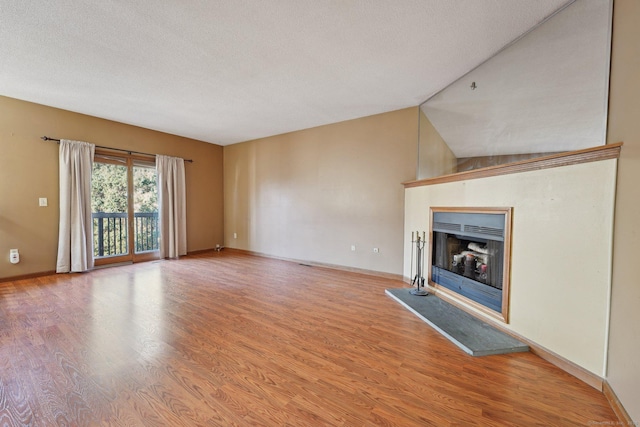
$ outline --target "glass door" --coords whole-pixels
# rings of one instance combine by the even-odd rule
[[[93,230],[94,256],[97,265],[108,263],[131,261],[129,245],[128,170],[127,159],[115,157],[100,156],[96,154],[93,165],[91,198]]]
[[[158,203],[157,180],[157,173],[154,162],[139,160],[134,159],[132,168],[133,186],[132,190],[133,194],[133,215],[134,231],[133,236],[134,260],[156,259],[159,255],[159,239],[160,235],[158,219]]]
[[[151,160],[137,158],[133,156],[116,156],[96,151],[92,175],[92,209],[94,256],[95,264],[99,265],[155,259],[159,256],[159,237],[156,176],[155,163]]]

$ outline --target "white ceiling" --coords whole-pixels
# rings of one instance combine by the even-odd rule
[[[502,155],[571,151],[605,144],[607,114],[611,0],[578,0],[485,63],[428,100],[421,108],[457,158]],[[470,88],[472,82],[476,82],[476,90]]]
[[[16,98],[222,145],[229,144],[413,106],[421,102],[473,68],[564,5],[568,0],[199,0],[184,1],[64,0],[0,0],[0,95]]]

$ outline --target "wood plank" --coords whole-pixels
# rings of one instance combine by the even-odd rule
[[[471,425],[577,425],[617,421],[604,395],[530,352],[473,359],[384,294],[384,289],[404,286],[400,280],[297,264],[228,251],[197,254],[182,258],[96,270],[90,273],[49,276],[3,283],[0,288],[0,422],[7,425],[22,425],[36,422],[45,425],[162,425],[185,426],[212,425]]]

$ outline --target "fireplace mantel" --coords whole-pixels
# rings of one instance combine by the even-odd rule
[[[610,159],[618,159],[623,142],[618,143],[604,145],[581,150],[567,152],[499,165],[430,178],[405,182],[403,184],[405,188],[415,187],[482,178],[511,174],[578,164]]]

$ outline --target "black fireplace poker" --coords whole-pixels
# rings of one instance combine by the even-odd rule
[[[427,296],[428,292],[424,288],[425,278],[423,277],[423,273],[424,257],[423,252],[425,244],[425,233],[423,232],[421,237],[420,232],[416,232],[416,237],[414,240],[414,234],[412,231],[412,243],[415,247],[416,263],[416,274],[413,278],[412,285],[416,285],[416,289],[413,289],[409,292],[413,295],[420,296]],[[412,258],[413,256],[413,245],[412,247]]]

